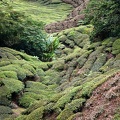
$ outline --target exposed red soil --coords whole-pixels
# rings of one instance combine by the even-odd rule
[[[86,0],[61,0],[64,2],[68,4],[70,4],[74,7],[77,7],[85,1]]]
[[[44,117],[45,115],[44,120],[56,120],[56,118],[58,114],[57,115],[54,111],[54,113],[44,115]]]
[[[120,72],[118,73],[114,76],[112,77],[107,81],[101,85],[94,91],[93,92],[91,97],[87,101],[85,105],[85,106],[82,111],[82,115],[78,116],[80,117],[75,116],[77,117],[73,120],[113,120],[114,115],[118,107],[120,107]]]
[[[90,1],[88,0],[60,0],[68,4],[70,4],[75,8],[81,5],[82,3],[86,4]]]
[[[78,23],[79,20],[83,20],[85,17],[83,13],[81,13],[86,7],[86,6],[89,1],[90,0],[62,0],[63,2],[73,5],[74,7],[72,11],[67,17],[66,19],[62,21],[49,24],[45,26],[45,28],[46,32],[50,33],[59,32],[62,30],[68,29],[69,28],[76,27]]]

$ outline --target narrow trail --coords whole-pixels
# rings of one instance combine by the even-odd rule
[[[13,115],[17,117],[17,116],[22,115],[20,114],[26,110],[26,109],[18,106],[18,108],[14,109],[12,109],[13,113]]]

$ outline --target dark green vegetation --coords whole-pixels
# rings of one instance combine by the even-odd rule
[[[49,38],[43,31],[43,22],[36,21],[34,17],[34,20],[19,12],[21,8],[18,8],[18,11],[14,10],[10,5],[6,3],[1,2],[0,8],[2,12],[0,14],[2,16],[0,19],[1,23],[0,42],[2,43],[0,49],[0,120],[74,120],[75,116],[79,116],[84,115],[83,113],[84,107],[90,106],[92,102],[90,102],[87,104],[95,90],[104,83],[111,79],[111,81],[108,88],[104,88],[106,91],[113,87],[113,91],[105,95],[102,93],[106,98],[106,104],[113,100],[113,104],[116,97],[119,101],[120,94],[119,91],[120,75],[120,39],[118,33],[119,31],[116,29],[114,37],[108,37],[112,35],[104,35],[100,29],[100,37],[105,39],[100,39],[100,41],[91,42],[89,37],[98,24],[90,25],[86,25],[73,28],[62,31],[59,33],[54,33],[53,36],[57,39],[53,39],[51,34]],[[87,116],[99,120],[99,116],[102,116],[104,105],[101,106],[96,106],[99,108],[91,116]],[[117,100],[118,104],[112,114],[112,119],[119,120],[120,116],[119,115],[120,108],[119,107],[120,103]],[[15,50],[4,46],[9,46],[17,49],[21,49],[30,54],[35,56],[28,55],[25,53],[16,51]],[[105,120],[109,115],[109,113],[104,116]],[[94,37],[98,37],[98,33],[96,32]],[[39,60],[37,56],[42,60],[47,62],[43,62]],[[114,84],[114,79],[115,79],[118,84]],[[100,22],[98,18],[97,18],[95,22]],[[18,107],[23,107],[25,110],[21,113],[23,109]],[[54,55],[56,59],[51,60]],[[13,3],[13,7],[14,6],[19,4]],[[118,73],[118,78],[114,78]],[[89,20],[94,21],[95,18]],[[117,87],[117,91],[118,92],[114,91]]]
[[[91,22],[94,26],[94,30],[91,36],[91,38],[94,42],[97,38],[99,40],[103,40],[105,38],[110,37],[114,37],[119,36],[120,38],[120,8],[119,10],[120,6],[120,1],[118,0],[98,0],[100,1],[95,0],[91,0],[89,4],[88,5],[86,12],[86,18],[87,22]]]
[[[27,53],[34,56],[38,56],[40,60],[45,61],[49,61],[53,58],[55,49],[56,49],[59,43],[57,38],[54,38],[50,36],[46,36],[48,35],[42,30],[43,26],[43,22],[39,22],[35,21],[34,20],[29,18],[22,13],[20,12],[15,11],[11,5],[7,2],[0,2],[0,12],[1,10],[0,17],[1,15],[0,24],[0,36],[1,46],[6,46],[19,50],[23,50]]]

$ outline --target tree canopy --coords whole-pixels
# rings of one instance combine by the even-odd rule
[[[98,0],[100,1],[95,0],[91,0],[88,5],[86,11],[86,20],[88,24],[89,22],[94,25],[94,31],[92,32],[91,39],[97,38],[99,39],[103,39],[109,37],[113,37],[120,36],[120,8],[119,10],[120,6],[120,1],[118,0]]]
[[[40,60],[44,61],[48,61],[51,60],[54,55],[54,52],[58,45],[59,44],[58,39],[54,39],[53,37],[49,37],[43,30],[44,23],[35,21],[26,16],[25,15],[25,14],[14,10],[12,6],[13,5],[8,2],[2,1],[0,1],[0,38],[1,45],[0,46],[9,47],[19,50],[23,50],[28,54],[35,56],[38,56]]]

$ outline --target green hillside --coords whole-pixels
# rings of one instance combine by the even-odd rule
[[[24,120],[22,119],[29,120],[53,120],[53,118],[59,120],[71,120],[77,113],[81,112],[86,102],[90,97],[95,89],[103,83],[113,77],[120,72],[120,56],[119,52],[115,52],[120,50],[118,43],[120,39],[112,38],[105,39],[103,42],[90,43],[89,39],[89,35],[90,31],[94,28],[90,25],[86,26],[83,26],[76,28],[66,30],[58,34],[59,39],[61,43],[59,47],[57,55],[55,60],[51,62],[41,62],[35,57],[30,56],[20,52],[7,48],[0,48],[1,54],[0,52],[1,59],[0,66],[1,85],[0,89],[1,93],[1,109],[6,109],[0,114],[1,119],[10,116],[14,113],[14,109],[9,108],[11,102],[9,101],[13,100],[14,94],[19,94],[23,91],[22,95],[16,96],[18,103],[21,107],[27,108],[23,113],[23,115],[19,116],[16,120]],[[23,82],[25,76],[34,76],[37,74],[39,77],[37,81],[32,80],[29,78],[25,85]],[[109,55],[109,52],[111,52],[112,56]],[[119,79],[120,75],[118,78],[118,84],[120,79]],[[108,89],[112,89],[111,85]],[[118,94],[118,92],[115,93]],[[18,109],[19,112],[19,106]]]
[[[46,25],[47,24],[53,22],[60,21],[66,18],[66,17],[72,9],[72,6],[61,2],[59,2],[61,0],[58,0],[55,2],[54,0],[52,3],[53,4],[47,4],[47,5],[44,3],[40,3],[43,1],[38,2],[26,1],[16,0],[11,3],[13,6],[14,10],[21,11],[19,12],[24,12],[25,14],[31,18],[36,21],[44,21]],[[57,5],[56,3],[57,1],[58,1]]]
[[[113,10],[108,13],[100,12],[95,9],[90,8],[97,14],[88,14],[93,16],[88,19],[79,21],[78,26],[48,35],[44,30],[44,26],[43,23],[47,24],[51,24],[51,22],[61,21],[65,19],[72,9],[71,5],[65,3],[60,0],[41,0],[35,1],[27,0],[29,1],[15,0],[15,1],[7,3],[3,1],[0,2],[0,10],[2,10],[0,14],[1,18],[0,31],[0,43],[1,41],[0,50],[0,120],[120,120],[120,49],[119,24],[115,30],[116,24],[113,22],[118,21],[119,16],[115,18],[116,17],[108,18],[114,13],[115,17],[119,12],[116,8],[119,6],[119,2],[112,6]],[[106,3],[101,3],[101,8],[106,8],[106,11],[113,2],[108,3],[106,0],[102,0]],[[78,0],[69,0],[77,4]],[[101,19],[96,20],[99,15]],[[95,0],[92,0],[92,6]]]

